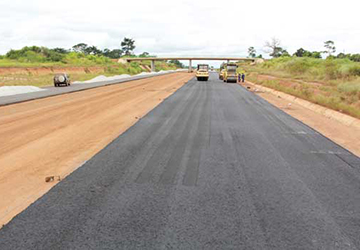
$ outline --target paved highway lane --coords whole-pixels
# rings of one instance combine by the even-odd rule
[[[213,74],[209,82],[190,81],[80,168],[0,230],[0,249],[231,249],[360,249],[360,159],[237,84],[226,84],[216,79],[217,75]]]
[[[65,94],[87,90],[95,88],[101,87],[123,83],[143,79],[150,78],[162,75],[174,73],[175,72],[164,72],[159,74],[141,75],[136,75],[121,79],[109,80],[87,83],[72,84],[69,86],[53,87],[55,86],[42,87],[43,91],[39,91],[7,96],[0,96],[0,107],[2,106],[14,104],[39,99]]]

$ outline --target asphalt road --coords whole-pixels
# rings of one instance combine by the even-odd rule
[[[89,161],[14,219],[0,231],[0,249],[323,249],[360,249],[360,159],[295,119],[238,85],[221,83],[213,73],[209,82],[190,81]]]

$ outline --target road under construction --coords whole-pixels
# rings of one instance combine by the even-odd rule
[[[0,212],[2,224],[6,224],[0,231],[0,249],[274,249],[360,249],[360,158],[327,138],[317,131],[297,120],[237,83],[225,83],[218,79],[218,73],[210,73],[208,81],[197,81],[192,74],[182,72],[71,93],[0,107],[0,189],[1,195]],[[44,182],[46,176],[60,176],[62,180],[55,185],[57,178]]]

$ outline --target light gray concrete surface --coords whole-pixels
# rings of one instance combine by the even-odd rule
[[[199,82],[192,80],[167,99],[90,160],[15,218],[0,231],[0,249],[258,249],[360,249],[360,159],[313,130],[237,84],[227,84],[217,80],[217,75],[211,74],[210,82]]]
[[[73,84],[69,86],[53,87],[45,87],[43,91],[35,92],[20,94],[9,96],[0,96],[0,106],[3,106],[23,102],[59,95],[68,93],[81,91],[94,88],[100,87],[132,81],[142,79],[153,77],[161,75],[175,73],[173,72],[164,73],[153,75],[146,75],[132,76],[128,78],[113,80],[103,81],[91,83]]]

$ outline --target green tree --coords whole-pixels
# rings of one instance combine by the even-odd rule
[[[104,56],[114,59],[116,59],[120,58],[123,52],[121,49],[118,49],[110,50],[106,48],[102,53]]]
[[[317,52],[315,51],[311,52],[302,48],[298,49],[293,55],[293,56],[300,57],[308,57],[317,58],[321,58],[321,52]]]
[[[332,56],[332,54],[336,52],[336,47],[334,46],[334,42],[330,40],[329,40],[325,42],[324,41],[324,46],[326,50],[323,52],[326,53],[330,56]]]
[[[57,62],[62,61],[65,56],[65,54],[60,53],[56,51],[53,49],[49,49],[45,47],[41,47],[41,54],[46,57],[46,60],[49,61]]]
[[[336,58],[343,59],[347,58],[348,59],[352,61],[359,62],[360,62],[360,54],[351,54],[339,53],[336,57]]]
[[[280,49],[282,50],[278,53],[280,53],[280,57],[290,57],[291,56],[288,52],[288,51],[284,49]]]
[[[357,62],[360,62],[360,54],[353,54],[350,56],[350,60]]]
[[[312,51],[314,52],[311,52],[311,57],[321,59],[319,58],[323,58],[321,56],[321,52],[316,51]]]
[[[306,53],[309,52],[302,48],[298,49],[293,55],[298,57],[302,57],[306,56]]]
[[[85,52],[88,46],[88,45],[84,43],[81,43],[74,45],[72,48],[74,52],[87,53]]]
[[[95,46],[89,46],[84,49],[84,53],[88,55],[102,55],[102,51]]]
[[[171,63],[175,65],[179,68],[184,68],[185,67],[184,64],[183,64],[178,60],[170,60],[169,63]]]
[[[109,55],[111,52],[111,50],[107,48],[105,48],[102,53],[104,56],[109,57]]]
[[[123,41],[121,43],[122,50],[126,56],[133,55],[133,51],[136,47],[135,44],[135,40],[131,39],[132,38],[127,38],[125,37]]]
[[[253,58],[256,57],[256,51],[254,47],[252,46],[248,48],[248,53],[249,57]]]
[[[348,58],[351,56],[348,54],[342,53],[340,53],[335,57],[341,59]]]
[[[148,52],[144,52],[140,54],[139,57],[149,57],[150,55]]]
[[[62,54],[66,54],[70,52],[69,51],[63,48],[53,48],[52,51]]]

